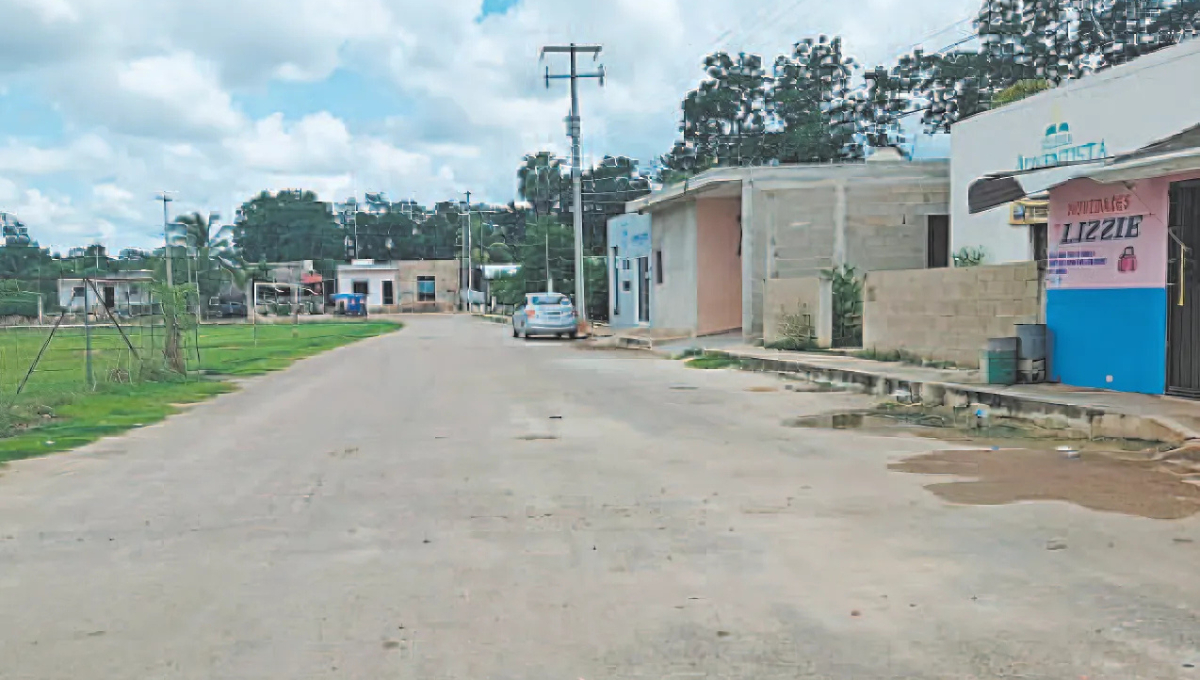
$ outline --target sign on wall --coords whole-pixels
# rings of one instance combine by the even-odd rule
[[[1110,288],[1148,288],[1165,286],[1166,273],[1167,228],[1163,219],[1165,208],[1158,199],[1158,193],[1144,183],[1127,190],[1124,185],[1102,185],[1079,179],[1051,192],[1051,225],[1048,244],[1047,285],[1049,289]]]
[[[1040,149],[1038,153],[1028,155],[1022,154],[1018,156],[1017,164],[1018,170],[1024,170],[1054,166],[1059,164],[1100,159],[1107,156],[1107,147],[1103,139],[1078,142],[1073,138],[1068,122],[1051,122],[1045,129],[1040,140]]]

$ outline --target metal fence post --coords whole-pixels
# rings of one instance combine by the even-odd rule
[[[89,318],[89,294],[88,290],[90,286],[84,285],[84,315],[85,337],[85,354],[86,378],[88,387],[94,389],[95,385],[93,374],[91,336],[91,326]],[[90,279],[85,279],[85,283],[90,284]]]

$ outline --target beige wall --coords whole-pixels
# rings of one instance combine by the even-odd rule
[[[948,168],[944,161],[844,164],[756,169],[747,172],[741,189],[744,233],[744,289],[743,334],[754,338],[764,333],[765,288],[771,280],[818,276],[821,271],[845,262],[860,272],[925,267],[928,214],[950,214]]]
[[[697,296],[697,334],[708,334],[742,328],[741,310],[742,294],[740,246],[740,198],[720,198],[716,199],[701,199],[696,202]]]
[[[454,311],[458,305],[459,283],[459,263],[454,260],[421,260],[417,261],[401,261],[397,263],[399,270],[398,276],[397,301],[400,311],[430,311],[447,312]],[[417,280],[419,276],[435,276],[436,301],[432,303],[426,302],[417,302]]]
[[[830,347],[832,334],[832,298],[830,281],[822,277],[804,277],[788,279],[773,279],[766,282],[765,292],[764,329],[764,342],[769,343],[782,339],[782,335],[779,329],[785,316],[799,313],[809,315],[816,341],[819,346]]]
[[[1024,262],[1004,265],[937,269],[869,272],[864,281],[864,347],[881,351],[903,349],[928,359],[952,361],[963,366],[978,366],[980,350],[984,348],[988,338],[1015,336],[1015,324],[1039,322],[1041,303],[1036,262]]]

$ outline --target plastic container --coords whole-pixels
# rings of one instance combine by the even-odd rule
[[[989,338],[987,344],[987,349],[981,353],[981,371],[986,383],[991,384],[1011,385],[1017,383],[1018,353],[1019,341],[1017,337],[1007,337],[1005,338]]]
[[[1016,329],[1018,340],[1018,379],[1023,383],[1040,383],[1045,381],[1046,377],[1047,353],[1047,327],[1043,324],[1017,324]]]

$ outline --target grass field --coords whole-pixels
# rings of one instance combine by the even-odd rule
[[[59,328],[19,397],[15,390],[49,334],[48,329],[12,328],[0,330],[0,463],[80,446],[99,438],[158,421],[180,410],[174,405],[198,402],[234,388],[223,376],[250,376],[284,368],[298,359],[359,340],[396,330],[400,325],[388,322],[329,322],[292,325],[208,325],[189,335],[185,344],[189,374],[187,378],[162,370],[163,329],[159,326],[129,324],[125,330],[134,352],[113,326],[92,328],[90,341],[95,388],[90,390],[86,377],[87,338],[83,327]]]

